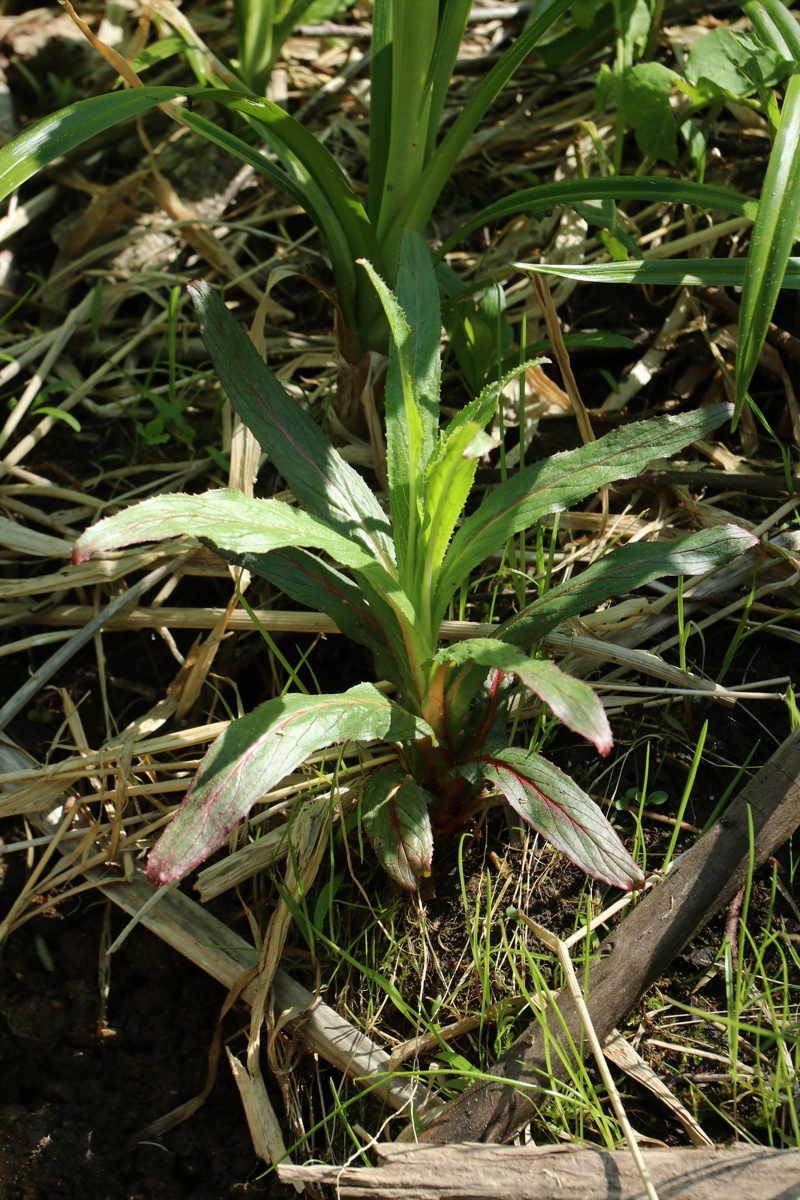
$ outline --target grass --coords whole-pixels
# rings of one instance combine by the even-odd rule
[[[165,550],[133,550],[65,572],[70,543],[91,519],[126,501],[158,492],[254,482],[254,457],[209,374],[182,291],[186,280],[211,269],[190,227],[175,225],[145,196],[125,225],[68,262],[42,250],[59,206],[78,206],[72,193],[47,194],[53,180],[40,175],[16,204],[35,237],[10,243],[24,297],[9,304],[0,332],[0,381],[8,413],[0,491],[4,515],[0,617],[9,637],[1,651],[12,698],[58,645],[73,650],[6,726],[38,761],[4,773],[0,798],[4,861],[19,863],[25,879],[2,914],[0,937],[39,937],[46,916],[95,896],[83,873],[89,863],[131,872],[175,809],[201,756],[229,715],[291,685],[316,692],[362,665],[348,660],[328,620],[290,606],[275,588],[241,581],[237,598],[228,570],[199,547],[181,555],[160,582],[80,649],[72,640],[94,613],[148,571],[171,562]],[[604,765],[524,704],[514,713],[514,735],[543,742],[608,810],[641,868],[654,873],[687,848],[796,723],[790,679],[798,599],[796,496],[738,489],[738,469],[783,482],[797,470],[792,401],[766,358],[751,387],[775,440],[745,410],[736,436],[701,447],[687,462],[707,483],[689,486],[677,464],[669,483],[627,485],[612,496],[608,520],[591,504],[535,526],[460,588],[450,603],[448,637],[470,636],[529,597],[571,578],[612,543],[674,536],[733,515],[773,541],[766,573],[644,591],[561,631],[549,650],[594,681],[615,725],[616,756]],[[229,839],[226,858],[202,872],[203,897],[256,945],[282,903],[291,917],[281,962],[390,1056],[392,1074],[441,1100],[491,1076],[492,1064],[565,982],[557,956],[506,913],[512,906],[568,941],[576,967],[583,966],[601,936],[592,924],[612,898],[495,810],[436,856],[436,896],[407,899],[377,872],[357,817],[362,771],[391,762],[392,747],[320,755],[279,785]],[[736,920],[716,919],[630,1019],[622,1034],[714,1141],[798,1146],[797,1032],[800,1009],[800,917],[794,901],[797,854],[790,843],[772,867],[751,877]],[[216,269],[238,318],[252,324],[291,390],[366,474],[376,465],[368,430],[342,423],[322,249],[277,191],[249,177],[224,209],[196,221],[231,253]],[[665,291],[620,290],[559,280],[552,292],[566,331],[627,338],[629,345],[570,352],[586,405],[602,424],[624,419],[623,409],[649,412],[722,396],[730,384],[731,346],[704,293],[667,299]],[[446,190],[441,232],[507,190],[596,162],[597,145],[635,171],[643,159],[591,110],[595,65],[566,78],[528,66],[499,104]],[[269,1088],[293,1155],[343,1162],[409,1124],[282,1030],[272,1028],[262,1064],[286,1070],[284,1090]],[[516,343],[529,346],[545,335],[528,278],[510,265],[543,253],[591,263],[603,250],[596,229],[564,209],[556,216],[503,222],[461,245],[449,261],[478,297],[484,280],[499,281]],[[624,1133],[594,1063],[580,1051],[537,1115],[534,1138],[616,1147]],[[504,446],[523,462],[578,442],[567,398],[552,366],[526,374],[502,411]],[[662,259],[716,241],[715,258],[739,251],[748,223],[708,214],[699,230],[681,206],[642,202],[625,210],[625,229]],[[295,898],[286,886],[287,836],[298,806],[317,793],[332,812],[315,876]],[[357,82],[342,92],[327,135],[363,180],[359,129],[366,112]],[[644,1085],[614,1071],[630,1119],[639,1131],[664,1132],[663,1110]],[[141,147],[129,141],[72,165],[102,182],[139,169]],[[721,144],[752,149],[754,139],[729,111],[708,119]],[[318,78],[294,41],[287,52],[291,89],[312,95]],[[291,319],[264,317],[244,279],[294,313]],[[444,405],[457,411],[468,393],[454,365],[445,383]],[[347,46],[313,44],[337,73],[348,66]],[[655,655],[659,671],[689,670],[698,684],[642,674]],[[40,823],[67,791],[77,803],[51,827]],[[465,73],[455,82],[450,116],[476,82]],[[257,479],[264,493],[286,495],[266,464]],[[158,161],[169,133],[147,125]],[[538,94],[536,114],[518,103],[516,88]],[[793,316],[785,295],[776,314],[779,331]],[[476,31],[470,51],[487,50],[491,35]],[[248,1039],[231,1026],[230,1044],[241,1053]],[[619,812],[612,801],[631,792],[640,798]],[[172,185],[191,204],[185,179],[176,173]],[[670,1124],[670,1140],[684,1142],[689,1134]],[[659,790],[669,798],[656,809],[647,802]],[[791,355],[786,337],[771,351]]]

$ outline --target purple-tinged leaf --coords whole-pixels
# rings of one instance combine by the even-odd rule
[[[178,814],[148,856],[147,875],[153,882],[163,884],[179,878],[208,857],[223,843],[228,832],[266,793],[316,751],[344,741],[407,740],[423,737],[432,733],[426,723],[394,703],[370,684],[362,684],[342,694],[310,696],[289,695],[265,702],[248,715],[232,722],[204,756]]]
[[[386,766],[372,776],[365,787],[362,799],[362,819],[369,840],[380,862],[389,875],[403,887],[410,891],[416,890],[421,879],[430,876],[433,851],[433,836],[428,806],[434,801],[434,797],[419,785],[414,778],[398,766]]]
[[[596,803],[569,777],[540,756],[516,747],[499,752],[480,756],[460,767],[462,774],[473,784],[483,780],[495,786],[514,810],[579,867],[592,877],[629,891],[644,884],[643,874]]]
[[[613,738],[604,708],[590,685],[563,672],[552,661],[532,659],[513,645],[490,638],[467,639],[439,651],[434,659],[458,665],[472,661],[483,667],[514,675],[547,705],[558,719],[571,730],[591,741],[602,755],[606,755],[613,747]]]
[[[388,520],[374,495],[361,476],[341,457],[308,414],[289,396],[259,356],[246,333],[205,280],[191,282],[187,287],[195,306],[203,340],[210,353],[221,382],[239,416],[251,430],[287,482],[301,506],[342,535],[361,544],[390,572],[394,565],[394,550]]]

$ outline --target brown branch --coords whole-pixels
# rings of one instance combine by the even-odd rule
[[[475,1145],[406,1145],[381,1144],[375,1147],[381,1162],[378,1168],[314,1166],[278,1166],[278,1175],[284,1183],[335,1184],[337,1196],[381,1200],[635,1200],[644,1200],[641,1182],[628,1152],[546,1146],[503,1147]],[[780,1150],[753,1146],[739,1149],[688,1150],[672,1148],[643,1151],[646,1165],[662,1200],[730,1200],[732,1195],[754,1196],[761,1200],[781,1200],[800,1195],[800,1150]]]

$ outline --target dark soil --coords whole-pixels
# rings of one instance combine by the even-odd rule
[[[263,1178],[264,1164],[255,1157],[238,1093],[223,1059],[212,1094],[196,1115],[158,1140],[151,1139],[120,1155],[127,1140],[141,1128],[198,1093],[206,1080],[208,1050],[224,995],[219,986],[145,930],[136,929],[113,958],[105,1023],[102,1018],[98,963],[105,902],[89,897],[69,912],[36,917],[7,941],[0,973],[0,1200],[150,1200],[207,1200],[244,1195],[284,1196],[286,1190],[271,1177]],[[120,914],[112,914],[114,936],[122,929]],[[234,1012],[230,1031],[237,1030]]]

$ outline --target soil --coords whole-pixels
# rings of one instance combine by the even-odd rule
[[[0,1200],[151,1200],[207,1200],[248,1195],[283,1196],[289,1193],[271,1177],[263,1178],[264,1164],[255,1157],[238,1093],[224,1061],[206,1104],[189,1120],[160,1139],[149,1138],[127,1153],[120,1153],[132,1134],[199,1092],[206,1080],[208,1050],[224,995],[220,987],[146,931],[136,928],[113,958],[105,1014],[97,975],[105,906],[90,893],[67,914],[55,909],[30,921],[7,942],[0,972]],[[115,937],[123,925],[115,911],[111,917]]]

